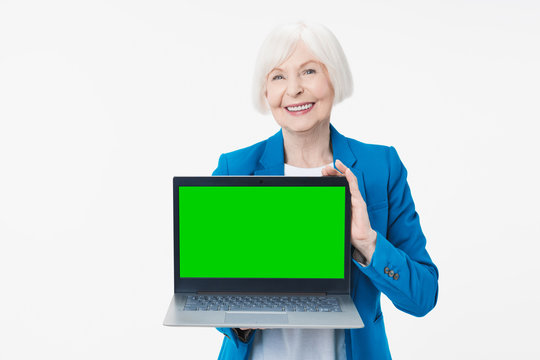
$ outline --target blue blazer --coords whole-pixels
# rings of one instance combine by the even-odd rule
[[[398,309],[415,316],[424,316],[436,305],[438,292],[438,271],[426,250],[426,240],[421,228],[407,181],[407,172],[393,147],[366,144],[343,136],[330,125],[334,161],[339,158],[357,176],[359,188],[366,203],[371,226],[377,233],[376,248],[370,264],[364,267],[353,259],[351,279],[353,300],[365,324],[365,328],[345,330],[345,338],[347,359],[369,359],[378,360],[391,358],[380,303],[380,293],[384,293]],[[214,175],[284,175],[284,153],[282,132],[280,131],[268,139],[243,149],[221,155]],[[254,336],[252,335],[247,343],[242,342],[230,328],[217,328],[225,335],[218,359],[249,359]]]

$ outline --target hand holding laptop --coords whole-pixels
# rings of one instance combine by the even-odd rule
[[[357,179],[353,172],[344,165],[339,159],[335,161],[337,169],[328,166],[322,169],[322,176],[345,176],[348,181],[351,195],[351,210],[352,214],[351,225],[351,243],[364,257],[367,265],[369,264],[375,249],[377,233],[371,227],[366,204],[359,190]]]

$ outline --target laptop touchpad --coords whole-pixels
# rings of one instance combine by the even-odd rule
[[[288,314],[271,314],[263,313],[265,314],[255,313],[242,313],[226,312],[225,317],[225,323],[242,323],[265,324],[288,324]]]

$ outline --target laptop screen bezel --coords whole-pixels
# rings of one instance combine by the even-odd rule
[[[350,236],[351,222],[351,206],[349,185],[345,177],[308,177],[262,176],[213,176],[209,177],[173,177],[174,235],[173,239],[174,253],[174,293],[219,292],[248,292],[313,293],[348,294],[350,290],[351,250]],[[345,271],[343,279],[327,279],[305,278],[300,279],[288,278],[197,278],[180,277],[179,240],[179,186],[314,186],[324,186],[343,187],[345,191],[344,257]],[[306,256],[309,256],[309,249],[306,249]]]

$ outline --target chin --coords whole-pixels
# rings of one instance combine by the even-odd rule
[[[300,119],[296,118],[294,119],[289,119],[285,122],[286,128],[299,133],[306,132],[313,130],[321,126],[323,122],[307,119]]]
[[[316,128],[316,124],[286,124],[289,126],[284,126],[284,128],[285,128],[291,132],[298,133],[306,133],[311,131]]]

